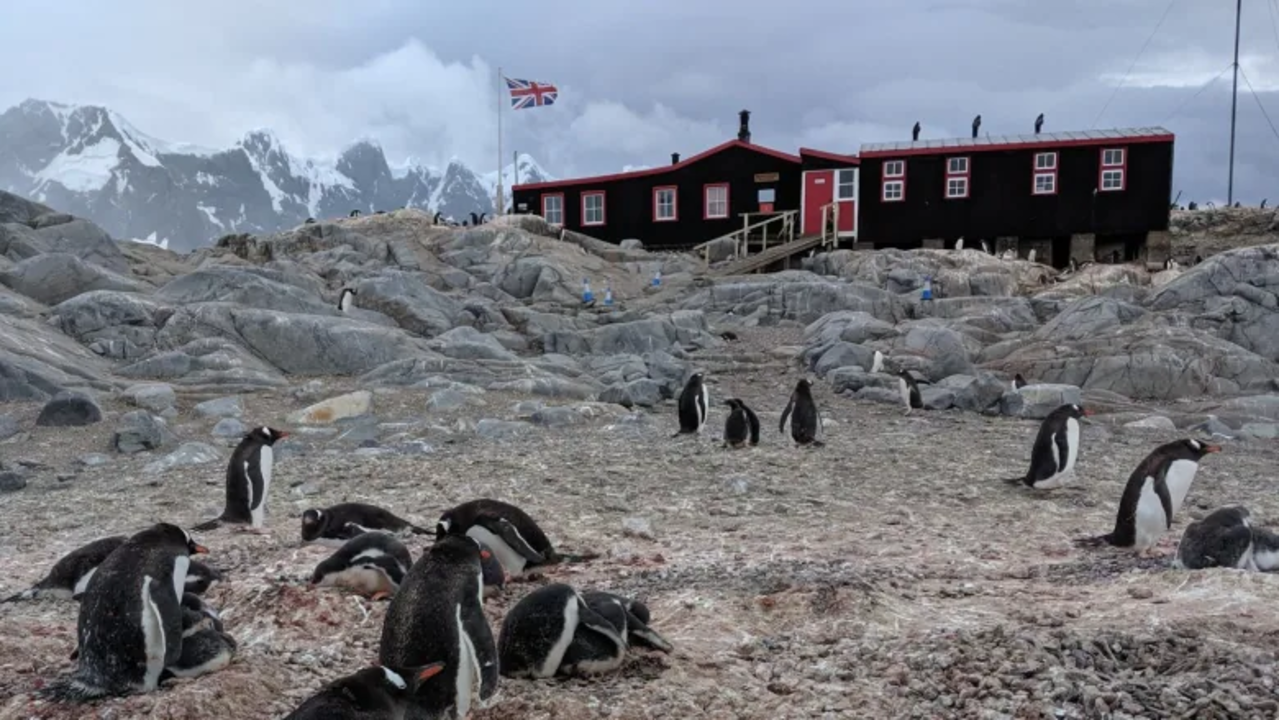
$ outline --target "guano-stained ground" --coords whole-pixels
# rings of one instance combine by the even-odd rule
[[[374,661],[385,604],[300,584],[330,549],[300,546],[297,519],[304,508],[351,500],[374,501],[429,527],[442,509],[484,495],[526,507],[565,552],[600,552],[598,560],[551,569],[541,581],[515,583],[486,607],[496,635],[505,610],[539,582],[559,581],[634,595],[650,605],[655,627],[677,646],[670,656],[637,650],[619,673],[593,680],[517,681],[502,678],[498,702],[471,717],[496,719],[583,718],[1274,718],[1279,711],[1276,668],[1279,627],[1279,575],[1223,570],[1184,572],[1112,550],[1077,550],[1070,539],[1109,530],[1123,482],[1146,452],[1184,433],[1140,433],[1108,426],[1104,415],[1085,428],[1079,489],[1037,494],[998,479],[1023,472],[1038,422],[899,409],[833,397],[822,382],[816,392],[828,423],[826,448],[798,449],[777,433],[777,418],[797,374],[793,364],[762,354],[710,364],[714,408],[705,438],[676,440],[673,404],[651,414],[603,406],[586,424],[570,428],[531,427],[527,436],[498,442],[477,437],[466,425],[484,417],[514,418],[518,398],[484,394],[484,406],[435,415],[424,410],[427,391],[400,391],[375,397],[378,419],[434,445],[433,455],[353,455],[342,441],[304,433],[305,455],[281,451],[270,495],[269,537],[219,530],[198,536],[228,578],[207,593],[241,646],[231,667],[203,678],[175,682],[152,694],[69,708],[31,700],[33,687],[71,667],[77,606],[66,601],[0,604],[0,718],[280,718],[324,683]],[[118,405],[103,423],[83,429],[34,429],[28,441],[0,445],[4,458],[43,464],[25,490],[0,496],[0,594],[9,595],[37,580],[60,555],[97,536],[135,531],[160,519],[191,525],[220,510],[224,467],[221,463],[151,475],[141,469],[159,454],[117,459],[102,467],[78,468],[76,457],[106,450]],[[1224,453],[1208,457],[1168,540],[1174,541],[1189,521],[1224,503],[1245,503],[1261,524],[1279,525],[1279,449],[1274,441],[1224,441]],[[720,450],[724,397],[740,395],[762,416],[764,442],[749,451]],[[247,396],[245,422],[275,424],[304,403],[284,394]],[[190,399],[180,398],[181,417],[170,424],[182,439],[208,441],[213,421],[193,417]],[[330,395],[352,388],[348,381],[325,380]],[[39,406],[26,406],[17,413],[29,426]],[[415,559],[426,541],[413,540]]]

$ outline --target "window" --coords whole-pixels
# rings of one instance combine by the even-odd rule
[[[952,157],[947,159],[945,182],[946,192],[944,196],[948,199],[961,199],[969,197],[970,173],[969,157]]]
[[[758,190],[757,195],[757,201],[760,203],[775,203],[775,188],[763,188]]]
[[[677,187],[654,187],[654,202],[653,218],[655,222],[666,222],[678,220],[677,207]]]
[[[1099,191],[1123,191],[1126,186],[1126,148],[1104,148],[1101,152],[1101,166],[1098,187]]]
[[[886,202],[904,201],[905,183],[905,160],[890,160],[883,163],[883,175],[881,191],[881,201]]]
[[[841,201],[846,200],[856,200],[856,171],[852,169],[845,170],[839,170],[837,174],[837,189],[836,198]]]
[[[1058,152],[1042,152],[1034,154],[1033,167],[1033,174],[1032,195],[1048,195],[1057,194]]]
[[[582,226],[600,226],[605,224],[605,194],[602,190],[582,193]]]
[[[721,219],[729,217],[729,185],[725,183],[706,185],[704,191],[704,219]]]
[[[563,205],[564,197],[561,192],[560,194],[551,194],[542,196],[542,215],[548,224],[555,225],[563,225]]]

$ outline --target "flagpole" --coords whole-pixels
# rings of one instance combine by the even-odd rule
[[[498,66],[498,77],[497,110],[498,114],[497,127],[498,137],[497,141],[498,161],[498,173],[496,191],[496,205],[494,215],[499,216],[504,214],[505,205],[503,197],[503,163],[502,140],[502,109],[503,101],[502,90],[503,78],[500,66]]]

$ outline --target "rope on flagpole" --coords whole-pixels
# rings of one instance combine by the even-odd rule
[[[497,141],[498,159],[498,170],[496,190],[496,200],[494,212],[494,216],[500,216],[504,214],[505,205],[503,197],[503,171],[502,132],[502,115],[503,95],[502,91],[503,77],[500,65],[498,71],[498,77],[497,110],[498,114],[497,127],[498,137]]]

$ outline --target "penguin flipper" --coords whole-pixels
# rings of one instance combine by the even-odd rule
[[[782,414],[779,423],[779,433],[784,433],[786,422],[794,407],[795,403],[795,394],[792,393]]]
[[[1166,519],[1166,529],[1171,529],[1173,517],[1172,500],[1166,482],[1156,482],[1154,488],[1164,510]]]
[[[505,541],[511,548],[532,563],[542,563],[548,559],[541,553],[531,547],[514,526],[514,525],[504,518],[495,518],[489,528]]]
[[[672,644],[628,610],[627,617],[629,635],[640,641],[638,644],[644,645],[666,653],[672,652],[673,648]]]
[[[435,531],[420,527],[420,526],[409,524],[408,528],[409,527],[411,534],[420,535],[434,535]]]
[[[30,588],[0,600],[0,604],[29,599],[35,595],[35,588]]]
[[[760,423],[756,413],[743,403],[742,406],[747,416],[750,430],[750,445],[758,445],[760,436]]]

